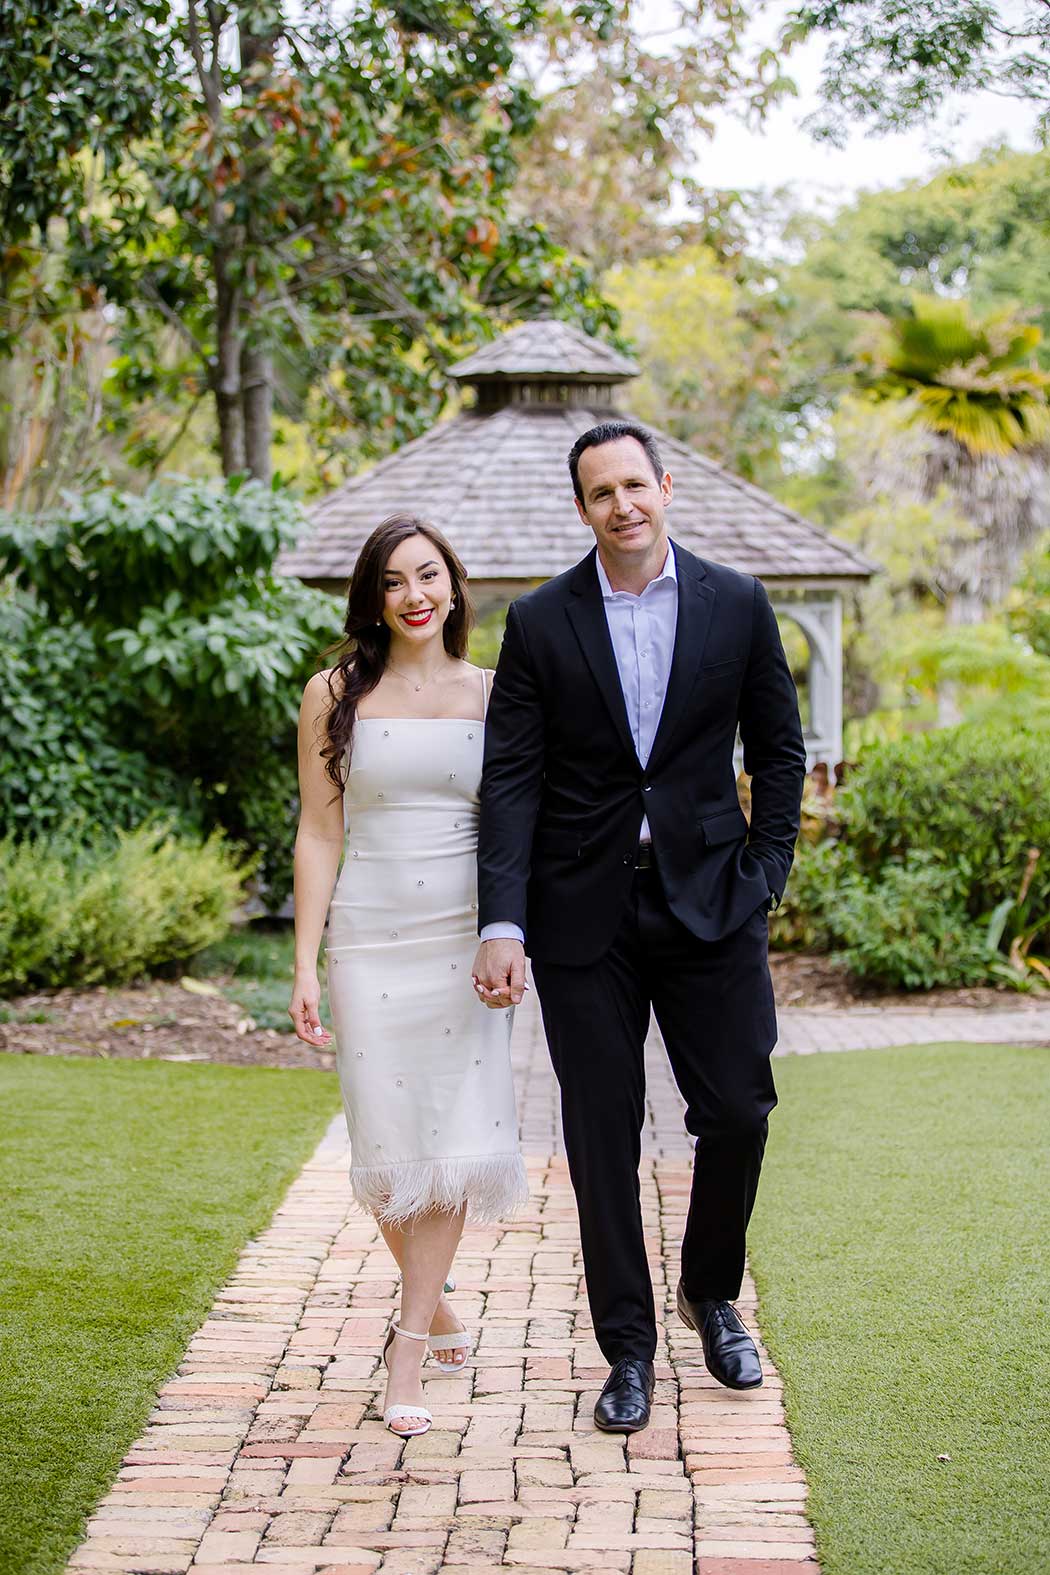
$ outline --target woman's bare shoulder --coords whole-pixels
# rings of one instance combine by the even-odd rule
[[[344,691],[345,681],[344,671],[340,666],[319,671],[308,680],[304,692],[304,698],[314,703],[328,703],[332,697],[341,698]]]

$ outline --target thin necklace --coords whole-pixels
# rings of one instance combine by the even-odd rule
[[[388,661],[385,666],[387,670],[402,678],[406,682],[412,684],[416,692],[420,691],[436,678],[443,669],[438,669],[421,683],[417,683],[411,678],[396,668]]]

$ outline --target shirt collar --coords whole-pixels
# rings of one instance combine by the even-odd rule
[[[669,541],[666,557],[661,571],[645,588],[641,594],[643,596],[654,587],[664,581],[677,583],[676,563],[673,546]],[[601,593],[604,601],[619,595],[633,595],[633,593],[613,590],[599,555],[596,551],[596,565]]]

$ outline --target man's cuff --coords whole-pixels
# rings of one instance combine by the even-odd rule
[[[519,926],[511,922],[501,922],[488,923],[482,927],[479,938],[482,943],[490,940],[503,939],[513,939],[523,944],[525,940],[524,933]]]

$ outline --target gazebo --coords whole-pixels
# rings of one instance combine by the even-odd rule
[[[575,511],[565,457],[577,436],[601,421],[628,414],[614,403],[614,390],[638,374],[637,366],[608,346],[561,321],[537,318],[505,334],[455,365],[450,374],[474,396],[462,411],[335,490],[312,508],[313,531],[281,559],[281,571],[327,590],[343,593],[358,551],[375,524],[397,509],[418,513],[446,530],[464,562],[481,612],[493,609],[576,563],[594,541]],[[838,763],[842,753],[841,592],[874,573],[874,566],[855,550],[684,444],[658,430],[655,435],[675,488],[669,523],[672,537],[692,552],[762,578],[782,626],[802,695],[809,763]]]

